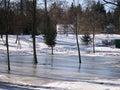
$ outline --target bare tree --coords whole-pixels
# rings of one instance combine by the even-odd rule
[[[6,33],[5,31],[6,35],[6,42],[7,52],[8,66],[8,71],[10,71],[10,62],[9,51],[9,47],[8,38],[9,24],[10,20],[9,22],[9,8],[10,0],[5,0],[4,5],[5,3],[4,8],[5,6],[5,13],[6,21],[5,19],[6,23],[6,28],[5,29]]]
[[[33,28],[32,32],[33,44],[33,51],[34,59],[34,63],[37,64],[38,63],[37,59],[36,50],[36,36],[35,38],[37,30],[36,25],[36,7],[37,1],[35,0],[33,0]]]
[[[79,62],[80,64],[81,62],[81,56],[79,43],[78,36],[79,23],[79,17],[78,8],[76,8],[76,12],[75,15],[76,13],[75,18],[75,29],[76,41],[78,50]],[[75,2],[75,0],[74,0],[74,4]],[[79,2],[79,0],[78,0],[78,4]]]
[[[20,39],[19,34],[22,33],[23,29],[23,0],[20,0],[20,24],[19,31],[17,31],[17,34],[15,43],[19,44],[17,45],[17,49],[19,46],[21,49]]]

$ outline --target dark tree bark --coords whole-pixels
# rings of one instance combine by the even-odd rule
[[[76,16],[75,14],[76,18],[75,21],[76,19],[75,23],[76,21],[75,28],[76,40],[78,51],[79,62],[81,65],[81,56],[79,43],[78,34],[79,21],[79,12],[77,11],[79,11],[77,7],[76,10],[77,8],[76,12]],[[80,0],[78,0],[78,1],[79,1]]]
[[[93,28],[93,53],[95,53],[95,28]]]
[[[78,51],[79,63],[81,63],[81,56],[79,43],[78,36],[78,18],[77,16],[76,23],[75,33],[76,35],[76,40]]]
[[[33,44],[33,51],[34,59],[34,63],[37,64],[38,63],[37,59],[36,48],[36,36],[35,38],[36,34],[35,36],[37,30],[36,29],[36,0],[33,0],[33,28],[32,32]]]
[[[23,0],[20,0],[20,22],[21,28],[23,24],[22,25],[23,21]],[[20,43],[20,41],[19,34],[23,31],[21,30],[17,32],[16,40],[15,43]],[[21,29],[23,29],[22,27]]]
[[[6,41],[7,53],[8,66],[8,71],[10,71],[10,61],[9,52],[9,48],[8,37],[9,25],[9,8],[10,0],[8,0],[8,2],[5,0],[5,4],[4,2],[5,6],[4,4],[5,8],[5,12],[6,22],[6,29],[5,27],[6,31],[5,29],[6,33],[5,31],[6,35]],[[7,3],[8,3],[8,4],[7,5]]]
[[[53,47],[51,47],[52,52],[52,56],[54,54],[53,51]]]

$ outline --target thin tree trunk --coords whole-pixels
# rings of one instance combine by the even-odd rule
[[[53,51],[53,47],[51,47],[52,52],[52,56],[54,54]]]
[[[20,7],[21,7],[21,17],[23,16],[23,0],[20,0]],[[22,19],[22,18],[21,19]]]
[[[79,62],[81,65],[81,56],[79,43],[78,36],[78,28],[79,24],[78,26],[79,22],[78,23],[79,17],[78,10],[77,8],[76,17],[76,26],[75,30],[76,36],[76,40],[78,51]],[[79,0],[78,1],[79,3]],[[74,1],[74,3],[75,3],[75,2]]]
[[[35,35],[36,31],[36,0],[33,0],[33,9],[34,9],[33,13],[34,11],[33,16],[33,30],[32,34],[33,42],[33,51],[34,59],[34,63],[37,64],[38,63],[37,59],[36,48],[36,39]]]
[[[93,30],[93,53],[95,53],[95,29],[94,31],[95,27]]]
[[[119,7],[118,5],[119,11],[118,9],[119,15],[119,26],[118,27],[120,32],[120,1],[119,3]]]
[[[3,39],[3,35],[1,33],[0,37],[1,35],[1,39]]]
[[[8,66],[8,71],[10,71],[10,63],[9,50],[8,37],[9,25],[9,14],[8,16],[9,12],[9,6],[10,0],[8,2],[8,7],[7,5],[7,1],[5,0],[5,10],[6,22],[6,41],[7,53]]]
[[[5,42],[3,38],[3,34],[1,34],[1,38],[3,43],[5,44]]]
[[[20,38],[18,34],[17,45],[17,49],[20,48],[21,50],[22,46],[21,48]]]
[[[23,20],[22,22],[23,18],[23,0],[20,0],[20,10],[21,8],[20,12],[21,16],[20,17],[20,23],[21,27],[22,27],[23,23],[22,25]],[[20,41],[19,34],[22,33],[18,31],[17,34],[15,43],[17,44],[17,48],[19,48],[19,46],[21,50],[21,46]],[[24,28],[22,28],[20,28],[22,29]]]
[[[15,42],[16,44],[18,41],[18,34],[17,34]]]
[[[79,30],[77,30],[78,24],[76,27],[75,33],[76,31],[76,41],[78,50],[79,62],[80,63],[81,63],[81,59],[80,48],[79,44],[78,35],[77,31]]]
[[[7,54],[8,66],[8,71],[10,71],[10,60],[9,53],[9,49],[8,38],[8,34],[6,34],[6,44],[7,50]]]
[[[47,4],[47,0],[44,0],[45,8],[45,26],[46,24],[45,28],[46,28],[44,32],[45,32],[46,35],[47,31],[48,27],[47,28],[48,22],[48,17]]]

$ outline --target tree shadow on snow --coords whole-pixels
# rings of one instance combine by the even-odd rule
[[[0,82],[0,89],[7,90],[30,90],[41,89],[52,90],[50,89],[55,90],[53,89],[61,90],[65,90],[60,88],[55,87],[45,86],[39,86],[27,85],[17,84],[5,82]]]
[[[88,81],[86,82],[96,84],[109,86],[119,87],[120,85],[120,84],[110,82],[106,82],[102,81],[104,82],[91,81]]]

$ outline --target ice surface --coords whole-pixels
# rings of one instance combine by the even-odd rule
[[[57,43],[55,47],[54,48],[54,54],[52,58],[51,55],[51,48],[44,44],[44,41],[42,36],[36,36],[37,46],[37,53],[39,61],[38,65],[34,65],[33,62],[32,56],[33,52],[32,45],[32,40],[31,36],[27,35],[20,36],[20,38],[21,50],[18,44],[15,44],[16,36],[10,35],[9,36],[9,45],[10,53],[11,69],[12,69],[10,73],[7,72],[7,68],[6,47],[4,42],[0,38],[0,89],[3,90],[120,90],[120,59],[119,61],[120,55],[120,50],[119,48],[115,48],[115,45],[110,46],[106,46],[102,44],[102,40],[109,39],[119,39],[120,35],[116,35],[116,34],[110,36],[102,34],[97,34],[95,38],[95,48],[96,52],[95,55],[92,51],[92,45],[87,46],[83,45],[80,39],[81,35],[79,35],[80,51],[81,49],[82,61],[83,59],[80,70],[79,67],[77,53],[77,49],[75,37],[74,35],[57,35],[56,43]],[[5,40],[5,36],[3,39]]]

